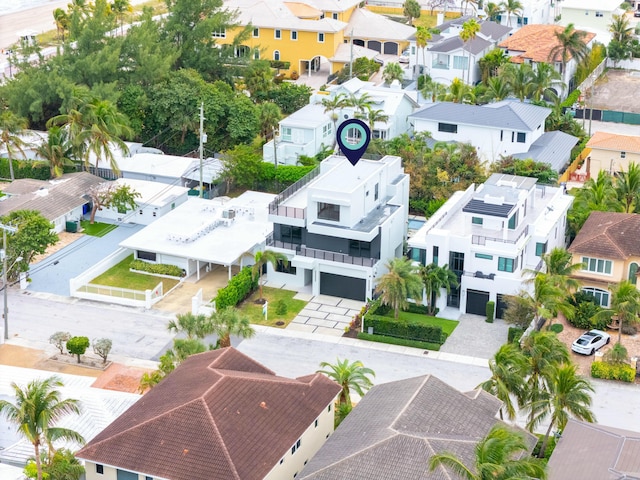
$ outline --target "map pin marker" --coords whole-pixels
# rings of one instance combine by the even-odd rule
[[[349,119],[340,124],[337,129],[337,142],[340,149],[354,167],[365,152],[371,139],[371,133],[369,127],[362,121],[358,119]]]

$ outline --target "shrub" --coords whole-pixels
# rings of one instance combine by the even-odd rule
[[[486,318],[486,322],[489,323],[493,323],[494,319],[495,309],[495,302],[491,301],[488,301],[485,308]]]
[[[621,344],[617,343],[608,351],[604,355],[604,361],[610,365],[614,365],[625,364],[628,359],[628,353],[626,348]]]
[[[77,355],[77,359],[78,363],[81,363],[80,356],[85,353],[90,344],[88,337],[80,336],[76,336],[69,339],[66,344],[66,347],[69,353],[73,355]]]
[[[281,299],[275,303],[275,311],[277,315],[282,316],[286,314],[287,312],[287,304],[285,300]]]
[[[558,324],[552,324],[549,328],[551,331],[557,334],[561,333],[562,332],[564,328],[562,324],[556,323]]]
[[[244,299],[257,287],[258,281],[258,277],[253,278],[252,268],[248,266],[245,267],[229,281],[226,287],[219,289],[215,299],[216,305],[216,309],[220,310],[230,306],[235,306]]]
[[[425,306],[412,303],[411,304],[410,302],[408,307],[405,311],[412,313],[428,315],[428,307]]]
[[[508,343],[518,343],[523,334],[525,330],[521,328],[515,327],[509,327],[508,332]]]
[[[637,327],[634,325],[627,324],[623,324],[622,327],[622,333],[626,335],[635,335],[637,332]]]
[[[593,319],[596,314],[602,310],[602,308],[597,302],[594,296],[588,293],[580,291],[568,298],[568,302],[574,307],[574,317],[567,320],[574,327],[587,330],[594,328],[604,330],[608,323],[606,319],[603,319],[595,321]]]
[[[630,383],[634,382],[635,378],[635,369],[631,366],[627,364],[619,364],[613,365],[605,362],[597,361],[592,363],[591,368],[591,373],[592,377],[596,378],[612,380],[617,380]]]
[[[96,355],[103,359],[103,363],[106,363],[107,359],[112,347],[112,339],[102,338],[93,341],[93,350]]]
[[[440,348],[440,344],[410,340],[387,336],[371,334],[360,332],[357,337],[359,339],[382,343],[425,349],[434,351],[438,351]]]
[[[71,334],[68,332],[57,331],[49,337],[49,342],[54,345],[59,349],[61,354],[64,354],[64,348],[67,341],[71,338]]]
[[[412,321],[399,321],[389,317],[367,314],[365,318],[364,331],[373,326],[374,335],[383,335],[410,340],[439,344],[443,344],[446,339],[446,335],[440,326],[434,325],[428,325],[420,322]]]
[[[166,275],[170,276],[179,277],[183,276],[183,268],[174,265],[150,263],[142,260],[134,260],[130,263],[129,268],[131,269],[153,274]]]

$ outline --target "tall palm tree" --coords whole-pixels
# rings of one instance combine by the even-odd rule
[[[376,122],[388,122],[389,116],[384,113],[384,110],[380,109],[375,109],[368,105],[366,108],[366,112],[363,118],[366,120],[372,133]]]
[[[336,132],[337,128],[338,113],[335,112],[341,109],[348,105],[347,96],[343,93],[339,93],[333,97],[324,99],[322,101],[322,105],[325,107],[324,110],[325,113],[329,112],[334,125],[334,132]]]
[[[475,98],[472,87],[466,84],[460,79],[456,77],[452,81],[447,90],[442,91],[438,96],[438,100],[443,101],[447,101],[455,103],[460,103],[475,104]]]
[[[576,373],[576,366],[572,364],[563,364],[552,367],[547,385],[548,389],[541,398],[532,403],[528,407],[533,414],[527,427],[532,430],[550,416],[550,421],[538,455],[539,458],[543,458],[550,433],[555,426],[562,432],[570,416],[582,421],[593,423],[596,419],[590,408],[592,401],[591,394],[595,391],[588,381]]]
[[[443,84],[428,78],[424,83],[423,90],[422,88],[421,93],[426,100],[430,98],[432,102],[435,102],[445,95],[447,91],[447,87]]]
[[[511,15],[517,16],[521,16],[523,10],[523,6],[521,2],[517,0],[506,0],[501,2],[500,6],[504,12],[507,16],[507,26],[511,26]]]
[[[467,56],[468,60],[467,67],[467,84],[471,83],[470,82],[471,62],[471,51],[468,47],[468,44],[475,39],[478,33],[480,32],[481,26],[474,17],[464,22],[462,26],[462,29],[459,34],[460,38],[464,42],[464,47],[467,51]]]
[[[288,258],[285,254],[271,250],[257,251],[254,257],[254,264],[252,268],[254,278],[257,274],[258,279],[260,299],[261,303],[263,301],[262,278],[262,273],[264,268],[267,264],[271,264],[274,269],[276,269],[279,262],[287,262]]]
[[[251,326],[249,319],[235,307],[230,306],[213,313],[210,318],[211,326],[211,332],[218,336],[218,344],[220,348],[231,347],[231,342],[230,337],[233,335],[246,339],[252,338],[255,334],[255,330]]]
[[[525,99],[529,97],[533,89],[533,72],[531,66],[526,64],[521,64],[507,63],[501,69],[501,73],[508,85],[511,91],[521,102]]]
[[[636,286],[629,281],[625,280],[615,285],[610,285],[611,297],[610,308],[602,310],[594,316],[594,320],[600,320],[605,319],[610,321],[617,318],[618,322],[618,339],[617,343],[621,344],[622,325],[637,323],[640,312],[640,291],[637,290]]]
[[[483,101],[491,102],[504,100],[506,98],[511,94],[511,89],[508,82],[504,78],[500,76],[490,77],[487,81],[487,85],[485,90],[482,96]]]
[[[456,455],[452,453],[443,453],[432,456],[429,462],[430,471],[440,468],[444,477],[445,469],[451,470],[457,477],[466,480],[497,480],[536,479],[545,480],[547,476],[544,464],[538,459],[533,458],[528,455],[528,444],[520,433],[510,430],[506,426],[497,423],[490,431],[475,447],[475,460],[473,466],[468,466]]]
[[[426,53],[425,53],[428,42],[432,37],[432,34],[429,28],[422,26],[418,26],[416,30],[415,38],[416,38],[416,47],[422,51],[422,63],[423,71],[426,67]]]
[[[407,308],[409,298],[419,300],[422,294],[422,282],[416,268],[408,258],[394,258],[388,261],[386,265],[388,272],[381,277],[376,289],[381,295],[381,299],[382,303],[389,306],[394,309],[394,318],[398,318],[400,309]]]
[[[279,122],[283,116],[280,108],[276,103],[270,102],[263,102],[256,105],[259,111],[259,115],[260,133],[261,137],[265,139],[271,135],[278,127]]]
[[[50,455],[54,455],[53,443],[58,440],[66,440],[84,443],[83,437],[78,433],[72,430],[55,426],[56,422],[66,415],[71,413],[80,414],[80,409],[78,401],[73,399],[62,399],[58,388],[63,386],[62,380],[55,376],[45,379],[32,381],[23,389],[15,383],[11,383],[16,399],[15,404],[5,400],[0,400],[0,414],[4,414],[9,421],[18,427],[19,433],[33,445],[34,449],[38,480],[42,480],[43,474],[41,460],[41,448],[45,443],[48,447]]]
[[[614,14],[610,25],[608,29],[611,34],[612,32],[612,39],[620,43],[624,43],[631,40],[634,29],[630,26],[628,18],[624,15],[616,15]]]
[[[485,12],[490,21],[497,21],[497,17],[501,14],[503,13],[503,11],[500,4],[497,4],[492,2],[488,2],[485,8]]]
[[[351,406],[351,401],[350,393],[353,389],[358,395],[363,396],[373,385],[371,378],[376,376],[373,370],[364,366],[362,362],[358,360],[351,363],[346,359],[341,360],[337,357],[335,365],[325,361],[320,364],[321,369],[317,373],[323,373],[342,387],[339,399],[339,405],[346,405]]]
[[[123,26],[124,18],[126,13],[133,13],[133,8],[129,0],[113,0],[110,6],[112,12],[114,12],[116,17],[120,24],[121,32],[123,34]]]
[[[404,75],[404,71],[400,64],[396,62],[390,62],[385,65],[382,76],[384,81],[388,84],[391,84],[394,80],[402,81]],[[371,107],[370,105],[366,105],[365,108]]]
[[[560,312],[567,318],[572,318],[574,311],[572,306],[566,302],[566,290],[556,284],[555,280],[547,274],[538,273],[533,279],[534,293],[527,297],[531,308],[534,313],[534,321],[537,330],[542,319],[549,319],[549,327],[554,317]]]
[[[562,65],[562,69],[561,73],[564,78],[568,61],[573,57],[579,63],[588,55],[589,49],[585,42],[586,31],[579,31],[575,29],[573,24],[569,23],[563,30],[554,32],[554,34],[557,44],[549,51],[549,62],[554,63],[561,60]]]
[[[177,333],[184,332],[186,335],[187,339],[202,339],[212,333],[212,326],[211,322],[207,316],[203,314],[194,314],[191,312],[181,314],[177,314],[176,319],[168,322],[167,329],[171,332]]]
[[[10,110],[5,110],[0,115],[0,146],[6,150],[9,165],[10,177],[12,181],[15,179],[13,164],[16,152],[21,153],[25,158],[24,148],[28,144],[19,136],[24,133],[28,126],[28,122],[26,118],[20,117],[16,115]]]
[[[60,41],[64,41],[65,33],[69,28],[69,18],[66,12],[61,8],[56,8],[53,13],[54,21]]]
[[[419,268],[419,273],[425,290],[425,294],[429,315],[433,315],[435,311],[435,302],[440,295],[442,289],[445,289],[448,295],[452,288],[456,288],[458,284],[456,273],[448,269],[448,264],[441,267],[433,263],[430,264]]]
[[[489,362],[489,366],[492,374],[491,378],[482,383],[478,387],[497,397],[502,402],[508,418],[513,421],[516,416],[516,410],[513,401],[513,396],[517,399],[519,404],[523,404],[525,397],[525,385],[524,380],[527,374],[528,364],[526,357],[521,352],[519,347],[513,343],[508,343],[501,346],[494,356]],[[501,407],[499,412],[501,421],[503,418],[503,408]]]
[[[546,279],[565,293],[570,294],[578,290],[580,284],[572,275],[577,271],[583,268],[581,263],[572,264],[572,254],[563,248],[555,247],[550,252],[542,254],[541,259],[546,275]],[[533,270],[527,270],[522,273],[537,275],[541,273]]]
[[[64,172],[64,165],[74,165],[70,158],[71,152],[71,144],[68,138],[68,131],[58,126],[52,126],[48,131],[47,140],[42,143],[36,149],[37,154],[48,162],[50,167],[50,174],[51,178],[59,178]]]
[[[366,110],[367,106],[371,106],[374,102],[372,98],[369,94],[365,92],[358,96],[352,94],[348,97],[347,101],[347,105],[356,109],[356,114],[363,114]]]
[[[615,183],[615,189],[619,200],[623,206],[623,211],[626,213],[634,213],[634,206],[637,210],[640,206],[640,165],[639,165],[631,161],[627,171],[621,170],[619,173]]]
[[[552,101],[556,99],[558,95],[553,91],[553,86],[562,84],[560,73],[556,71],[550,63],[541,62],[537,64],[535,69],[533,69],[530,81],[531,83],[531,88],[530,92],[533,99],[537,101],[548,99]]]

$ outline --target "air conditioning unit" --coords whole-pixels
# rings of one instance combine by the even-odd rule
[[[236,218],[235,217],[235,213],[236,213],[234,209],[230,209],[228,210],[224,210],[222,213],[223,218],[230,219]]]

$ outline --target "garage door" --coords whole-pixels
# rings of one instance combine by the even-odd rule
[[[354,278],[333,274],[321,272],[320,279],[320,294],[352,299],[360,301],[366,301],[366,280]]]
[[[467,290],[466,313],[479,315],[486,316],[486,305],[489,300],[489,292],[478,291],[474,290]]]
[[[398,45],[397,43],[391,42],[386,42],[385,44],[384,42],[383,53],[386,54],[397,55],[399,54]]]

